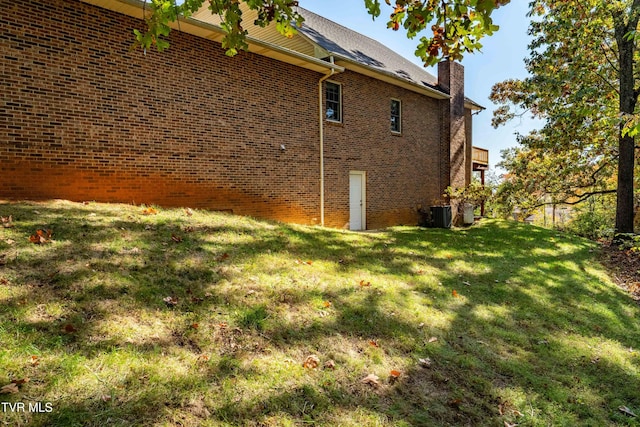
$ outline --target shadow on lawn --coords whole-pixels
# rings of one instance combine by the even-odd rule
[[[599,344],[610,340],[625,348],[640,349],[639,309],[619,289],[602,284],[593,272],[592,244],[544,230],[501,221],[461,230],[432,230],[399,228],[371,235],[357,235],[340,231],[286,226],[230,220],[217,226],[192,225],[194,230],[184,231],[193,222],[182,216],[160,222],[114,209],[109,219],[91,220],[91,206],[50,208],[12,204],[0,206],[0,215],[14,215],[12,235],[26,238],[40,227],[53,228],[56,244],[39,247],[27,259],[21,252],[22,242],[11,245],[0,241],[6,264],[0,270],[11,286],[20,286],[21,294],[3,301],[0,314],[6,335],[21,335],[42,353],[62,350],[89,359],[114,351],[156,355],[161,351],[187,351],[195,360],[207,346],[220,354],[196,372],[163,380],[160,365],[153,385],[135,376],[149,374],[133,371],[121,382],[132,396],[120,401],[62,399],[56,403],[54,413],[35,416],[35,425],[72,425],[85,416],[87,425],[150,425],[160,422],[195,425],[206,420],[233,425],[267,425],[269,417],[283,414],[295,423],[333,424],[332,410],[346,412],[364,410],[391,424],[418,426],[441,425],[496,425],[517,420],[512,400],[524,394],[531,407],[518,409],[530,425],[550,420],[543,415],[551,412],[554,425],[589,424],[607,418],[612,423],[635,425],[615,411],[620,404],[640,410],[640,399],[630,384],[638,384],[638,373],[599,351]],[[337,272],[368,272],[401,278],[432,299],[432,308],[451,314],[449,325],[426,333],[417,322],[399,319],[381,304],[381,294],[351,286],[331,294],[333,317],[291,323],[282,312],[241,295],[215,290],[218,283],[231,281],[241,273],[233,268],[236,263],[250,264],[267,253],[284,253],[294,259],[333,263]],[[225,401],[202,392],[225,382],[258,378],[266,373],[248,369],[239,362],[257,357],[265,347],[325,350],[337,334],[362,339],[365,346],[353,350],[366,353],[367,340],[375,339],[385,343],[379,351],[383,356],[407,357],[411,362],[393,384],[383,376],[380,389],[359,382],[360,371],[348,377],[334,378],[329,370],[310,371],[306,385],[295,381],[276,390],[264,390],[251,397]],[[229,348],[233,332],[218,333],[215,339],[201,343],[187,327],[173,326],[173,333],[152,340],[129,342],[116,339],[94,340],[100,333],[96,325],[114,315],[109,303],[124,311],[144,310],[152,314],[168,310],[162,299],[170,294],[180,302],[173,310],[201,317],[234,316],[242,328],[238,348]],[[284,308],[290,310],[324,296],[321,290],[303,286],[272,294]],[[37,321],[30,320],[41,304],[57,301],[65,307],[65,316],[40,316]],[[416,275],[416,264],[435,269],[438,287]],[[579,358],[566,341],[578,335],[585,342]],[[268,274],[278,274],[289,266],[267,265]],[[432,368],[419,367],[418,358],[431,357]],[[119,278],[115,283],[100,283],[107,275]],[[222,235],[234,235],[233,244],[217,237]],[[66,324],[75,325],[75,333],[64,333]],[[127,389],[128,377],[138,389]],[[436,343],[428,341],[430,333],[438,336]],[[57,385],[43,387],[50,394]]]

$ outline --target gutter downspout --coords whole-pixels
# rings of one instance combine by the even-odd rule
[[[333,67],[329,73],[320,78],[318,82],[319,124],[319,144],[320,166],[320,212],[321,226],[325,226],[325,211],[324,207],[325,203],[325,190],[324,167],[324,126],[323,103],[322,83],[335,74],[335,70]],[[330,61],[333,65],[334,61],[333,56],[331,56]]]

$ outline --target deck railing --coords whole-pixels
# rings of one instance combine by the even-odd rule
[[[472,147],[472,161],[475,163],[482,165],[488,165],[489,163],[489,151],[486,149],[477,147],[473,146],[475,147]]]

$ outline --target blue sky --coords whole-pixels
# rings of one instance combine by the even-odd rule
[[[511,78],[525,78],[526,74],[523,60],[527,55],[527,47],[529,40],[527,33],[529,20],[526,16],[528,9],[528,2],[523,0],[512,0],[512,2],[494,12],[494,22],[500,26],[500,30],[491,37],[484,37],[482,52],[467,56],[462,62],[465,67],[465,85],[466,95],[487,109],[474,117],[473,131],[474,145],[490,149],[490,162],[492,169],[500,159],[500,150],[517,145],[515,133],[526,134],[537,125],[534,121],[527,118],[515,120],[495,130],[491,125],[492,112],[495,107],[488,98],[493,84]],[[300,6],[379,41],[421,66],[421,61],[413,55],[418,41],[407,39],[403,33],[393,31],[386,28],[387,15],[390,11],[383,2],[383,14],[374,21],[367,13],[362,0],[299,0]],[[428,69],[432,74],[436,74],[435,69]]]

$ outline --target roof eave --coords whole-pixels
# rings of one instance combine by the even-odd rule
[[[321,59],[312,57],[295,51],[249,37],[247,37],[248,50],[253,53],[303,68],[322,73],[332,70],[342,72],[344,68]],[[178,22],[169,23],[171,27],[176,30],[220,43],[225,34],[224,30],[220,27],[191,18],[180,18]],[[144,2],[139,0],[82,0],[83,2],[130,16],[141,20],[144,15]]]
[[[486,108],[469,99],[465,99],[464,107],[473,111],[477,111],[479,112],[485,110]]]
[[[390,72],[386,72],[376,68],[355,61],[335,53],[330,54],[334,57],[335,64],[339,65],[345,68],[359,73],[412,91],[418,93],[437,99],[450,99],[449,95],[425,85],[418,84],[409,80],[403,79]]]

